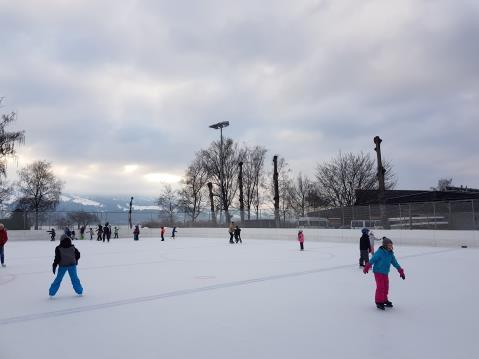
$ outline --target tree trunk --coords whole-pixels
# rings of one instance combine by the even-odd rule
[[[279,192],[278,173],[278,169],[277,164],[278,156],[275,155],[273,158],[274,170],[273,174],[274,192],[274,213],[276,225],[276,227],[279,227],[280,216],[279,211]]]

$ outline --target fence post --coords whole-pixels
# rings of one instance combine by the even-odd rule
[[[403,221],[402,217],[401,204],[398,204],[399,208],[399,217],[400,229],[403,229]]]
[[[409,229],[412,230],[412,218],[411,207],[411,203],[408,204],[409,214]]]
[[[475,217],[475,215],[474,200],[471,200],[472,213],[473,219],[473,230],[477,229],[476,228]]]
[[[433,210],[434,226],[434,230],[436,230],[436,205],[434,201],[433,204]]]

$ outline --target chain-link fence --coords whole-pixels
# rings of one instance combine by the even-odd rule
[[[442,230],[475,230],[479,229],[479,200],[468,200],[464,201],[414,203],[391,205],[376,205],[343,207],[314,212],[315,217],[324,219],[326,224],[330,228],[358,228],[363,227],[393,229],[404,229],[408,230],[417,229]]]
[[[279,210],[279,221],[275,220],[274,211],[270,209],[260,209],[256,212],[250,212],[244,211],[242,216],[240,209],[234,208],[229,210],[230,219],[248,228],[288,228],[301,227],[324,228],[359,228],[363,227],[407,230],[418,229],[441,230],[479,230],[479,200],[462,201],[414,203],[391,205],[375,205],[342,207],[308,212],[308,216],[298,216],[287,210]],[[63,212],[59,211],[51,212],[32,212],[16,211],[12,212],[2,211],[0,220],[9,230],[24,229],[45,229],[71,227],[69,228],[94,227],[107,222],[112,225],[124,226],[129,224],[127,211],[107,211],[87,212],[81,211]],[[162,226],[203,227],[225,227],[227,222],[225,212],[217,211],[214,215],[208,211],[201,212],[193,219],[191,214],[186,212],[167,213],[163,211],[137,211],[132,212],[132,224],[139,224],[143,227],[156,228]]]

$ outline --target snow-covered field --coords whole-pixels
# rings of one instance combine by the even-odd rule
[[[392,269],[390,298],[396,307],[385,312],[376,309],[374,303],[374,281],[372,273],[364,275],[357,266],[359,252],[357,243],[318,242],[305,240],[305,252],[300,252],[296,240],[245,240],[242,245],[229,245],[226,239],[181,238],[160,242],[158,238],[144,238],[137,242],[127,238],[105,243],[94,241],[74,241],[82,256],[77,270],[85,290],[83,298],[75,296],[67,274],[55,299],[48,298],[48,288],[54,277],[51,271],[55,243],[47,241],[9,241],[5,247],[7,268],[0,268],[0,359],[63,358],[121,359],[172,358],[279,358],[386,358],[391,359],[418,358],[477,358],[477,334],[479,330],[479,282],[477,276],[479,249],[443,248],[396,245],[395,252],[408,277],[403,282]]]

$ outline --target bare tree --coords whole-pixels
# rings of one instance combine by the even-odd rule
[[[78,225],[78,227],[82,226],[87,227],[90,223],[94,223],[99,222],[99,219],[97,215],[83,211],[79,211],[75,212],[72,212],[67,214],[66,221],[73,224],[73,223]]]
[[[244,150],[240,149],[238,145],[231,139],[227,137],[224,141],[222,152],[220,151],[221,143],[218,141],[213,142],[207,150],[200,151],[200,155],[202,160],[202,165],[208,174],[208,176],[213,184],[215,189],[221,189],[221,160],[220,153],[223,153],[223,193],[215,192],[215,196],[219,197],[222,203],[222,209],[224,210],[226,218],[226,222],[230,222],[231,218],[229,211],[238,188],[238,183],[237,181],[239,168],[238,167],[238,163],[244,159]]]
[[[174,224],[175,220],[175,215],[180,204],[180,198],[178,192],[174,190],[170,185],[165,185],[157,201],[157,203],[164,212],[168,215],[170,224]]]
[[[446,191],[448,186],[449,187],[452,186],[453,179],[451,178],[442,178],[438,180],[438,182],[437,187],[431,187],[431,190],[436,191]]]
[[[199,215],[206,200],[207,196],[205,185],[208,183],[208,173],[202,165],[201,157],[197,155],[186,171],[183,186],[179,193],[179,204],[182,210],[186,212],[190,217],[193,224]]]
[[[4,128],[16,120],[16,114],[13,112],[1,115],[0,128],[0,208],[3,203],[6,200],[12,195],[13,189],[12,185],[5,180],[6,174],[7,157],[15,156],[16,152],[15,144],[22,144],[24,141],[24,131],[17,131],[9,132]],[[0,100],[0,107],[4,98],[1,97]]]
[[[18,184],[18,189],[21,196],[19,202],[21,207],[22,207],[26,210],[35,212],[35,229],[38,229],[38,216],[40,211],[44,211],[54,209],[59,202],[59,198],[62,190],[63,184],[54,174],[50,163],[45,161],[35,161],[18,172],[19,179]]]
[[[328,162],[318,165],[315,174],[319,191],[322,197],[333,206],[353,206],[356,200],[356,190],[360,189],[365,190],[369,190],[378,189],[377,173],[374,160],[368,155],[362,152],[358,154],[350,153],[344,154],[340,152],[337,156],[333,158]],[[385,171],[385,188],[390,189],[394,188],[396,184],[395,176],[392,170],[392,166],[390,162],[385,161],[384,167]]]
[[[307,176],[303,176],[302,173],[299,173],[295,180],[291,182],[291,186],[289,188],[289,196],[290,206],[294,212],[297,216],[304,217],[309,207],[308,197],[313,189],[313,185],[311,181]]]
[[[254,148],[245,147],[243,174],[243,182],[244,186],[245,202],[248,220],[250,220],[252,206],[255,207],[257,215],[258,215],[260,203],[260,190],[262,179],[264,175],[264,167],[266,154],[267,150],[263,147],[259,146],[255,146]]]

